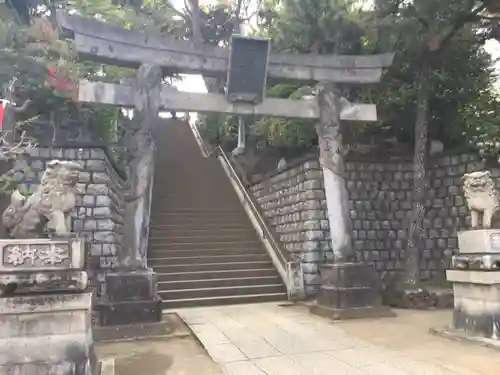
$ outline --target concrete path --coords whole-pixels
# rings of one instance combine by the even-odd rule
[[[218,365],[212,361],[194,338],[189,336],[183,338],[151,339],[126,342],[106,343],[97,344],[97,355],[104,360],[102,375],[223,375]]]
[[[489,349],[456,342],[427,334],[428,327],[413,327],[411,319],[401,323],[401,318],[390,318],[343,323],[337,323],[311,315],[303,307],[282,307],[277,304],[257,304],[210,308],[186,309],[176,311],[196,335],[214,361],[220,364],[225,375],[455,375],[500,375],[500,352]],[[469,360],[461,361],[465,356]]]

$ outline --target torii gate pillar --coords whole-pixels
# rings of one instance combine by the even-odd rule
[[[150,64],[142,64],[138,71],[135,86],[134,114],[133,121],[136,129],[129,130],[130,134],[127,143],[130,155],[128,164],[129,184],[125,197],[124,245],[121,252],[118,256],[118,267],[111,272],[106,274],[106,300],[100,302],[96,309],[98,313],[98,323],[102,326],[110,326],[137,323],[159,322],[162,316],[161,300],[157,295],[157,284],[156,275],[153,270],[147,267],[147,248],[149,233],[149,222],[151,207],[153,179],[155,146],[154,131],[159,119],[158,115],[161,102],[161,87],[162,73],[159,66]]]
[[[319,137],[320,159],[322,165],[328,218],[331,236],[331,253],[327,254],[327,263],[320,266],[321,284],[317,299],[317,303],[310,308],[312,313],[336,319],[395,316],[387,306],[382,306],[377,276],[371,263],[357,262],[351,241],[351,222],[349,212],[349,197],[346,187],[344,158],[340,116],[342,99],[336,88],[335,84],[330,81],[317,85],[317,97],[320,114],[316,129]]]

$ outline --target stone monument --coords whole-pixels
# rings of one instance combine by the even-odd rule
[[[2,223],[12,239],[0,239],[0,374],[32,375],[100,375],[100,365],[95,356],[91,329],[92,293],[87,290],[88,278],[85,271],[86,247],[84,239],[71,232],[71,215],[76,205],[79,163],[55,160],[48,163],[38,188],[31,196],[25,197],[17,190],[13,192],[10,204],[2,216]]]
[[[482,171],[465,174],[463,178],[464,188],[464,194],[471,213],[471,223],[472,229],[463,231],[458,234],[459,253],[453,256],[451,269],[446,272],[447,280],[453,284],[454,302],[454,307],[452,328],[454,332],[469,336],[500,341],[500,229],[491,229],[492,218],[499,208],[499,202],[498,193],[489,171]]]

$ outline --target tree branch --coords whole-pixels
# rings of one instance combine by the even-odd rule
[[[496,16],[484,16],[478,15],[478,16],[481,20],[494,21],[500,21],[500,15]]]
[[[448,33],[444,35],[444,36],[439,43],[437,47],[439,49],[449,41],[466,23],[471,22],[475,20],[479,13],[486,9],[486,5],[483,3],[475,9],[471,10],[471,12],[463,15],[456,20],[451,29]]]
[[[27,110],[32,103],[32,101],[31,99],[27,99],[23,104],[21,107],[15,107],[13,106],[11,107],[12,111],[18,114],[21,114],[27,111]]]
[[[171,1],[167,1],[165,4],[168,8],[172,10],[175,14],[182,18],[185,22],[189,24],[190,22],[190,20],[188,16],[181,11],[177,10],[170,2]]]
[[[235,10],[235,15],[238,20],[240,19],[240,14],[242,6],[243,0],[238,0],[237,3]]]
[[[200,14],[199,4],[199,0],[188,0],[190,5],[191,15],[192,32],[193,40],[196,43],[203,43],[202,26],[201,22],[202,22]]]

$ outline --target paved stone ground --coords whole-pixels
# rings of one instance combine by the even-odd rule
[[[104,361],[103,375],[223,375],[219,366],[210,359],[194,337],[184,337],[182,338],[160,339],[141,340],[128,342],[106,343],[97,344],[96,353]]]
[[[196,335],[214,361],[219,363],[225,375],[496,375],[500,373],[500,352],[490,349],[437,337],[428,333],[429,327],[447,324],[450,318],[450,312],[398,312],[399,317],[373,320],[362,320],[338,323],[311,315],[302,306],[282,307],[276,304],[249,305],[209,308],[185,309],[177,311]]]

